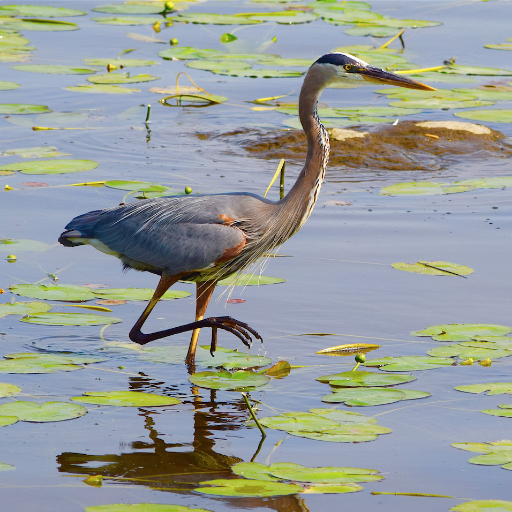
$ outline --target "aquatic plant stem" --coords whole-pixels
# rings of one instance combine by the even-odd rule
[[[261,433],[263,438],[266,438],[267,435],[265,431],[257,418],[246,394],[246,393],[241,392],[243,393],[241,393],[248,408],[251,416],[252,418],[255,422]]]
[[[145,122],[147,124],[149,121],[151,109],[151,105],[149,103],[147,106],[147,114]]]
[[[405,28],[404,28],[394,36],[388,41],[378,48],[377,47],[378,50],[387,48],[389,44],[390,44],[395,40],[398,38],[400,38],[403,45],[403,41],[401,38],[402,34],[405,32]]]

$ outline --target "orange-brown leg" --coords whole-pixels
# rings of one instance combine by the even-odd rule
[[[203,319],[209,302],[217,283],[214,281],[196,282],[196,313],[195,320],[199,321]],[[198,338],[200,330],[199,328],[193,330],[186,360],[186,364],[192,364],[194,361]]]

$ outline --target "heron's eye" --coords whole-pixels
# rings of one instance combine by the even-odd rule
[[[351,71],[353,66],[349,64],[343,66],[346,71],[349,72]]]

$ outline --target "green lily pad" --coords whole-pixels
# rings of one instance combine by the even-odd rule
[[[512,511],[512,501],[492,500],[478,500],[463,503],[451,508],[450,511],[461,512],[487,512],[485,511],[494,512],[507,512]]]
[[[485,348],[480,346],[470,347],[460,344],[451,344],[448,346],[443,346],[434,348],[427,351],[430,356],[439,357],[453,357],[457,356],[461,359],[466,359],[471,358],[474,360],[494,359],[506,357],[512,355],[512,346],[510,350],[506,350],[499,347],[494,348],[490,347]],[[493,345],[484,342],[478,345]]]
[[[83,416],[87,413],[87,409],[79,405],[65,402],[47,402],[40,404],[35,402],[21,401],[16,401],[0,405],[0,416],[14,416],[18,417],[20,421],[35,422],[52,422],[73,419]]]
[[[288,24],[286,25],[306,23],[316,20],[318,18],[318,14],[310,12],[292,11],[280,11],[282,12],[264,13],[260,14],[262,15],[251,16],[250,19],[262,22],[275,22],[279,24]]]
[[[171,189],[167,187],[154,182],[127,181],[121,180],[112,180],[105,182],[104,186],[111,188],[129,191],[159,192],[164,192]]]
[[[486,48],[500,50],[505,50],[512,51],[512,43],[504,43],[500,44],[489,44],[483,46]]]
[[[0,471],[13,470],[15,469],[15,467],[11,465],[3,463],[0,463]],[[16,419],[17,421],[17,418]]]
[[[504,440],[500,441],[487,443],[452,443],[453,447],[464,450],[484,454],[469,459],[468,462],[472,464],[483,465],[509,465],[510,467],[504,467],[504,469],[512,469],[512,445],[512,441],[508,440]]]
[[[470,66],[460,65],[454,64],[439,71],[442,73],[451,74],[473,75],[488,76],[512,76],[512,70],[505,70],[501,69],[493,68]]]
[[[124,16],[120,16],[108,17],[95,18],[91,18],[91,20],[103,25],[122,25],[126,26],[147,25],[153,25],[158,22],[162,22],[162,18],[157,17],[141,16]]]
[[[234,474],[238,476],[242,476],[248,479],[254,480],[267,481],[276,481],[281,480],[270,473],[270,467],[264,464],[253,462],[241,462],[233,465],[231,469]],[[275,466],[280,467],[284,464],[292,466],[295,466],[295,464],[289,463],[276,463]]]
[[[501,404],[497,406],[501,409],[492,409],[482,410],[481,412],[489,415],[503,417],[507,417],[512,418],[512,404]]]
[[[35,158],[65,156],[69,156],[69,154],[59,152],[56,147],[48,146],[41,147],[36,147],[26,148],[12,149],[4,151],[1,155],[4,156],[19,156],[25,158]]]
[[[471,95],[472,96],[476,96],[478,99],[494,101],[508,101],[512,100],[512,92],[508,91],[492,90],[493,89],[486,90],[466,88],[458,88],[452,90],[458,93]]]
[[[165,504],[145,503],[138,503],[136,504],[116,504],[104,505],[85,507],[85,512],[211,512],[211,510],[191,508],[185,506]]]
[[[4,317],[11,314],[22,315],[29,315],[41,313],[46,312],[51,310],[52,306],[49,304],[41,302],[18,302],[14,303],[10,303],[0,304],[0,318]]]
[[[23,252],[39,252],[47,250],[51,247],[47,244],[42,242],[32,240],[22,239],[8,239],[0,238],[0,252],[16,253]]]
[[[455,184],[472,186],[476,188],[488,189],[497,188],[501,188],[505,187],[512,186],[512,177],[508,176],[503,176],[505,177],[485,178],[456,181]]]
[[[495,122],[512,123],[512,109],[489,109],[485,110],[476,110],[457,113],[455,115],[462,118],[476,120],[480,121]]]
[[[53,111],[46,106],[31,104],[0,104],[0,114],[11,115],[22,115],[38,113],[38,114],[43,113],[51,112]]]
[[[348,483],[378,481],[383,479],[382,475],[377,475],[377,470],[357,468],[339,467],[326,467],[310,468],[295,464],[291,468],[291,464],[287,464],[286,467],[274,467],[274,465],[269,467],[270,474],[282,480],[287,480],[296,482],[315,483]]]
[[[140,89],[129,88],[116,85],[100,84],[96,84],[90,85],[84,84],[82,85],[72,86],[64,88],[66,90],[85,93],[94,94],[128,94],[136,92],[140,92]]]
[[[26,65],[20,65],[12,66],[12,69],[15,69],[21,71],[37,73],[52,74],[79,75],[93,74],[97,72],[97,69],[86,68],[82,68],[77,66],[51,65],[44,65],[28,64]]]
[[[0,166],[0,170],[7,170],[18,171],[24,174],[36,175],[45,174],[60,174],[77,172],[91,170],[98,166],[97,162],[90,160],[56,159],[53,160],[24,161]]]
[[[422,28],[438,26],[444,24],[440,22],[422,20],[400,19],[380,19],[374,22],[367,20],[363,23],[368,23],[379,26],[393,28],[397,29],[406,28]],[[360,19],[357,24],[358,26],[363,24]]]
[[[13,374],[45,374],[63,371],[68,372],[83,369],[83,367],[77,364],[73,364],[70,359],[67,363],[62,358],[58,358],[55,360],[49,360],[45,358],[35,357],[27,358],[11,359],[0,361],[0,373]]]
[[[432,82],[435,83],[474,83],[478,81],[470,76],[460,75],[455,75],[445,74],[437,72],[423,72],[425,73],[413,74],[408,75],[409,77],[421,82],[428,83]]]
[[[496,382],[492,383],[479,384],[456,386],[455,388],[456,390],[468,393],[478,394],[488,391],[487,395],[512,394],[512,382]]]
[[[126,84],[146,82],[157,80],[161,78],[161,77],[152,76],[148,74],[141,74],[132,76],[128,73],[107,73],[109,74],[98,75],[87,78],[87,81],[96,84]]]
[[[430,336],[437,341],[470,341],[474,336],[489,335],[500,336],[508,334],[512,332],[512,328],[506,326],[490,324],[442,324],[428,327],[419,331],[414,331],[410,333],[413,336]]]
[[[108,360],[108,358],[100,357],[86,356],[74,355],[70,353],[64,353],[61,355],[53,353],[49,354],[29,352],[23,353],[11,353],[4,356],[6,359],[15,360],[31,360],[38,359],[49,364],[89,364],[106,361]]]
[[[326,4],[325,8],[316,8],[315,10],[322,18],[346,23],[352,23],[369,20],[374,21],[377,26],[383,18],[383,16],[377,13],[367,10],[352,9],[348,8],[346,9],[335,4],[332,8],[328,8],[329,4]]]
[[[216,50],[211,50],[211,55],[208,57],[199,49],[194,47],[181,47],[180,46],[168,48],[158,53],[159,56],[165,59],[174,59],[189,60],[205,58],[215,58],[223,52]]]
[[[361,36],[384,37],[391,37],[397,33],[397,29],[395,28],[383,26],[376,26],[367,25],[363,26],[358,26],[350,28],[344,31],[345,34],[353,36]],[[337,24],[336,20],[325,20],[330,23]]]
[[[91,289],[87,287],[75,285],[55,284],[40,285],[34,284],[21,284],[10,286],[10,291],[18,295],[31,298],[49,300],[83,302],[95,299],[96,298]]]
[[[322,402],[333,403],[344,403],[349,406],[367,406],[387,404],[410,399],[424,398],[430,396],[430,393],[410,390],[402,390],[377,387],[369,388],[349,388],[335,391],[333,394],[322,397]]]
[[[10,396],[17,394],[21,392],[21,388],[15,385],[7,383],[0,383],[0,398],[2,398]]]
[[[190,68],[211,71],[237,71],[252,68],[251,64],[245,62],[233,61],[226,61],[198,60],[193,60],[186,63],[186,66]]]
[[[421,113],[421,109],[414,110],[410,109],[386,107],[372,107],[368,106],[366,107],[354,107],[339,109],[334,109],[335,113],[341,116],[352,118],[353,117],[369,116],[378,117],[401,117],[407,115],[413,115]],[[322,115],[319,111],[319,115],[322,116]],[[323,109],[319,109],[320,112]]]
[[[300,71],[286,70],[256,69],[244,69],[240,70],[230,69],[225,70],[218,70],[213,72],[222,75],[226,75],[239,77],[260,78],[291,78],[301,76],[304,74]]]
[[[160,65],[160,62],[156,61],[147,60],[139,59],[121,59],[115,58],[111,59],[99,58],[88,58],[82,60],[88,65],[105,67],[109,65],[113,66],[117,66],[118,68],[135,67],[144,67],[149,66]]]
[[[367,366],[377,366],[384,371],[405,371],[428,370],[450,365],[453,365],[453,360],[448,358],[438,358],[427,356],[401,356],[397,357],[388,357],[377,359],[368,360],[363,364]]]
[[[473,185],[466,184],[454,185],[444,182],[410,182],[406,183],[399,183],[383,188],[379,191],[379,195],[387,195],[391,196],[400,195],[442,195],[454,193],[460,193],[476,189]]]
[[[213,95],[206,93],[188,94],[175,94],[164,98],[158,101],[164,105],[168,105],[167,100],[172,99],[176,99],[177,106],[187,106],[196,104],[200,105],[211,104],[209,105],[219,104],[225,102],[229,98],[218,95]]]
[[[285,58],[274,56],[269,56],[268,58],[257,61],[263,65],[284,66],[309,68],[313,63],[313,61],[309,59],[293,58]]]
[[[392,101],[389,106],[404,108],[423,109],[449,109],[470,108],[493,105],[494,102],[479,100],[450,101],[449,97],[448,99],[431,98],[433,99],[413,100]]]
[[[341,4],[336,2],[336,0],[320,0],[318,1],[314,1],[307,4],[307,7],[315,8],[328,8],[328,6],[351,9],[364,10],[371,10],[371,5],[365,2],[353,1],[343,1]]]
[[[14,82],[4,81],[0,81],[0,90],[12,90],[16,89],[20,87],[20,85]]]
[[[233,373],[222,371],[216,372],[212,371],[198,372],[189,377],[190,382],[198,386],[210,389],[231,390],[244,390],[249,391],[266,384],[271,380],[265,375],[248,371],[239,370]]]
[[[45,325],[58,325],[77,326],[100,325],[108,325],[121,322],[122,320],[118,318],[108,316],[92,314],[72,313],[42,313],[40,314],[26,316],[21,319],[22,322]]]
[[[306,490],[302,494],[329,494],[334,493],[338,494],[352,492],[357,492],[363,490],[363,487],[357,484],[353,483],[348,483],[344,484],[317,484],[308,486]]]
[[[147,14],[156,14],[161,13],[164,9],[162,5],[150,4],[143,5],[119,4],[112,5],[108,5],[96,7],[92,9],[92,11],[110,14],[124,14],[128,15]]]
[[[303,488],[297,485],[277,482],[270,482],[242,479],[217,479],[208,481],[200,482],[200,484],[208,487],[202,487],[194,489],[194,491],[205,494],[212,495],[240,497],[262,497],[277,496],[295,494],[302,492]]]
[[[372,372],[360,371],[348,371],[342,373],[327,375],[315,379],[321,382],[328,383],[334,387],[340,387],[355,388],[362,387],[385,386],[392,386],[412,381],[416,379],[412,374],[404,375],[392,375]]]
[[[54,20],[42,19],[29,19],[27,18],[1,24],[3,28],[7,28],[15,30],[26,31],[71,31],[78,30],[79,26],[75,23]]]
[[[467,347],[497,349],[512,350],[512,337],[485,336],[476,336],[472,339],[475,341],[469,341],[461,342],[459,345]]]
[[[220,38],[220,42],[227,44],[235,41],[238,39],[237,37],[230,33],[223,33]]]
[[[423,262],[419,262],[414,264],[402,263],[392,263],[391,266],[398,270],[421,274],[434,275],[453,276],[454,274],[463,276],[473,274],[474,269],[463,265],[442,261],[433,261]],[[442,268],[443,270],[437,270]],[[445,270],[448,272],[443,272]],[[436,267],[438,268],[431,268]]]
[[[70,398],[74,401],[89,404],[105,405],[129,407],[149,407],[175,405],[182,402],[176,398],[150,393],[146,393],[138,391],[107,391],[105,392],[84,392],[84,396]]]
[[[43,17],[69,17],[86,15],[87,13],[83,11],[60,7],[41,6],[31,5],[4,5],[0,7],[0,15],[9,15],[10,12],[14,11],[16,16]]]
[[[188,13],[184,14],[180,14],[178,18],[169,18],[176,21],[185,21],[190,23],[203,24],[228,25],[252,25],[262,23],[259,21],[243,16],[226,15],[211,13]]]
[[[113,300],[130,300],[147,301],[151,299],[154,293],[154,289],[146,288],[105,288],[103,289],[92,290],[92,293],[98,298]],[[176,290],[169,290],[160,298],[166,300],[184,298],[190,296],[191,292]]]
[[[286,281],[285,279],[275,277],[252,274],[234,274],[220,281],[216,284],[223,286],[235,285],[236,286],[251,286],[277,284],[282,283]]]
[[[0,427],[8,426],[18,422],[19,420],[20,419],[16,416],[0,416]]]

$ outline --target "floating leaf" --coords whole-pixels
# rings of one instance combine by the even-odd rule
[[[109,359],[90,356],[79,356],[68,353],[62,353],[62,355],[55,353],[48,354],[42,353],[26,352],[24,353],[16,353],[6,354],[4,357],[8,359],[19,359],[28,360],[38,359],[41,361],[45,361],[54,364],[88,364],[106,361]]]
[[[326,8],[316,8],[315,12],[319,14],[322,18],[345,23],[352,23],[362,21],[372,21],[374,25],[378,25],[383,18],[383,16],[368,10],[364,10],[345,8],[336,4],[335,3],[333,8],[329,8],[329,4],[326,4]]]
[[[241,70],[248,69],[252,67],[250,63],[235,61],[226,61],[228,60],[221,61],[205,60],[193,60],[186,63],[186,66],[190,68],[211,71],[215,72],[222,71],[231,71],[235,72]],[[180,86],[180,90],[182,89]]]
[[[394,101],[390,103],[390,106],[405,108],[422,109],[442,109],[446,110],[448,109],[471,108],[492,105],[494,102],[479,100],[450,101],[450,98],[443,99],[437,98],[431,98],[433,99],[413,100]]]
[[[429,82],[438,83],[475,83],[477,80],[468,76],[462,75],[453,75],[445,74],[437,72],[423,72],[425,73],[413,74],[408,75],[409,77],[421,82],[426,83],[431,83]]]
[[[162,22],[162,18],[153,17],[145,16],[114,16],[116,17],[111,17],[91,18],[92,21],[96,21],[100,24],[109,25],[123,25],[127,26],[146,25],[153,25],[158,22]]]
[[[110,14],[124,14],[128,15],[141,14],[157,14],[162,12],[165,8],[161,4],[157,5],[157,4],[134,5],[128,4],[115,4],[113,5],[108,5],[96,7],[92,9],[92,11]]]
[[[104,505],[85,507],[85,512],[211,512],[211,510],[191,508],[185,506],[165,504],[145,503],[138,503],[136,504],[116,504]]]
[[[59,7],[24,5],[17,5],[8,5],[0,6],[0,15],[4,14],[9,15],[10,12],[14,12],[16,16],[43,17],[69,17],[86,15],[86,12],[67,8]]]
[[[223,286],[235,285],[236,286],[245,286],[262,285],[277,284],[282,283],[286,281],[285,279],[268,276],[259,275],[253,274],[234,274],[220,281],[216,284]]]
[[[510,350],[505,350],[498,346],[494,348],[488,346],[493,344],[483,342],[481,343],[475,343],[476,346],[471,347],[461,344],[451,344],[448,346],[443,346],[434,348],[427,351],[428,354],[435,357],[452,357],[456,356],[462,359],[466,359],[470,358],[474,360],[483,360],[487,358],[494,359],[505,357],[512,355],[512,345]]]
[[[76,313],[43,313],[39,314],[26,316],[21,319],[22,322],[45,325],[59,325],[76,326],[99,325],[108,325],[121,322],[122,320],[118,318],[100,315]]]
[[[250,19],[262,22],[275,22],[279,24],[289,24],[287,25],[296,24],[307,23],[315,20],[318,18],[318,14],[310,12],[293,11],[289,11],[272,12],[268,13],[264,13],[256,15],[250,16]]]
[[[296,482],[315,483],[348,483],[378,481],[383,480],[382,476],[376,474],[378,470],[369,469],[342,467],[326,467],[310,468],[302,466],[298,464],[286,464],[285,468],[282,463],[276,467],[273,465],[269,467],[269,473],[274,476],[282,480],[287,480]]]
[[[443,24],[440,22],[422,20],[400,19],[380,19],[373,22],[369,20],[365,20],[363,23],[360,21],[356,24],[359,26],[364,26],[365,24],[369,24],[398,29],[403,28],[422,28],[438,26]]]
[[[0,405],[0,416],[14,416],[18,417],[20,421],[35,422],[49,422],[60,421],[78,418],[86,414],[88,410],[80,405],[63,402],[47,402],[40,404],[35,402],[21,401],[16,401]]]
[[[87,78],[87,81],[96,84],[125,84],[145,82],[153,81],[162,78],[160,77],[152,76],[148,74],[142,74],[131,76],[127,73],[109,73],[102,75],[97,75]]]
[[[286,70],[254,69],[245,69],[239,70],[227,69],[225,70],[219,70],[214,72],[218,74],[241,77],[260,78],[291,78],[301,76],[304,74],[300,71]]]
[[[228,25],[252,25],[260,23],[260,21],[242,16],[225,15],[212,13],[188,13],[184,14],[180,14],[178,18],[169,18],[176,21],[185,21],[190,23],[205,24]]]
[[[19,421],[19,418],[16,416],[0,416],[0,427],[8,426],[13,424]],[[1,466],[0,468],[1,470]]]
[[[503,417],[507,417],[512,418],[512,404],[501,404],[497,406],[501,409],[492,409],[482,410],[481,412],[489,415]]]
[[[2,398],[10,396],[17,394],[21,392],[21,388],[15,385],[7,383],[0,383],[0,398]]]
[[[500,441],[487,443],[452,443],[452,446],[459,449],[484,454],[482,455],[470,458],[468,462],[472,464],[485,465],[502,465],[506,464],[510,467],[502,466],[506,469],[512,469],[512,447],[512,441],[508,440],[504,440]]]
[[[473,75],[490,76],[512,76],[512,70],[505,70],[494,68],[481,67],[460,65],[454,64],[439,71],[442,73],[451,74]]]
[[[500,50],[507,50],[512,51],[512,43],[504,43],[500,44],[489,44],[483,46],[486,48]]]
[[[450,511],[461,512],[507,512],[512,511],[512,501],[492,500],[478,500],[463,503],[458,505],[451,508]]]
[[[41,313],[46,312],[51,310],[52,306],[49,304],[41,302],[18,302],[14,303],[10,303],[0,304],[0,318],[4,317],[11,314],[22,315],[29,315]]]
[[[327,348],[316,352],[316,354],[320,354],[330,356],[343,356],[352,355],[360,353],[366,353],[377,349],[381,346],[376,344],[362,343],[355,343],[353,344],[345,344]]]
[[[106,288],[102,289],[96,289],[91,291],[96,297],[101,298],[117,300],[131,300],[146,301],[151,299],[154,293],[154,289],[146,288]],[[189,292],[177,290],[169,290],[160,298],[165,300],[176,299],[187,297],[192,294]]]
[[[430,393],[410,390],[403,390],[375,387],[369,388],[354,388],[339,390],[330,395],[322,397],[322,401],[330,403],[344,403],[349,406],[367,406],[387,404],[410,399],[424,398],[430,396]]]
[[[148,192],[152,191],[161,192],[171,190],[169,187],[163,186],[157,183],[153,182],[130,181],[118,180],[111,180],[104,183],[106,187],[123,190],[132,191],[143,191]]]
[[[54,284],[41,285],[33,284],[21,284],[17,285],[13,285],[9,288],[11,292],[21,296],[39,299],[63,301],[75,301],[82,302],[95,299],[95,296],[90,288],[76,285]]]
[[[87,64],[93,66],[98,66],[105,67],[109,65],[119,67],[117,68],[134,67],[144,67],[149,66],[160,65],[160,62],[148,60],[136,59],[121,59],[115,58],[111,59],[99,58],[88,58],[82,60]]]
[[[0,114],[13,115],[24,115],[28,114],[41,113],[51,112],[53,111],[46,106],[31,104],[0,104]]]
[[[5,165],[0,167],[0,170],[7,170],[18,171],[24,174],[28,174],[32,175],[39,174],[60,174],[92,170],[98,166],[97,162],[90,160],[56,159],[53,160],[24,161]]]
[[[232,34],[230,33],[224,33],[220,38],[220,42],[228,44],[226,43],[228,43],[236,41],[238,38]]]
[[[342,373],[327,375],[315,379],[321,382],[328,383],[332,386],[337,387],[346,387],[351,388],[381,386],[392,386],[413,381],[417,378],[411,374],[405,375],[390,375],[379,373],[360,371],[348,371]]]
[[[222,371],[216,372],[212,371],[198,372],[189,377],[189,381],[193,384],[210,389],[249,391],[268,383],[270,379],[264,375],[247,371],[240,370],[233,373]]]
[[[442,324],[428,327],[419,331],[414,331],[410,333],[413,336],[430,336],[437,341],[469,341],[475,336],[489,335],[500,336],[508,334],[512,332],[512,328],[506,326],[491,324]]]
[[[484,90],[478,88],[474,89],[466,88],[459,88],[452,90],[455,92],[468,95],[475,96],[479,99],[494,101],[508,101],[512,100],[512,91],[509,89],[505,91],[491,88]]]
[[[397,270],[421,274],[450,276],[453,275],[469,275],[473,273],[474,269],[463,265],[442,261],[428,261],[423,262],[421,261],[415,264],[401,263],[394,263],[390,265]],[[442,270],[448,271],[446,273]]]
[[[363,364],[367,366],[377,366],[384,371],[404,371],[427,370],[448,366],[453,364],[453,360],[446,358],[438,358],[426,356],[401,356],[397,357],[388,357],[377,359],[368,360]]]
[[[70,359],[65,361],[61,356],[54,359],[36,357],[36,353],[32,358],[27,357],[4,360],[0,361],[0,373],[15,374],[41,374],[54,373],[60,371],[71,371],[83,369],[83,367],[77,364],[73,364]]]
[[[195,104],[203,105],[208,104],[219,104],[225,102],[229,98],[218,95],[213,95],[206,93],[199,94],[177,94],[169,96],[159,100],[163,105],[168,105],[167,100],[175,98],[177,102],[177,106],[187,106],[190,104],[194,105]]]
[[[94,74],[98,71],[97,69],[85,68],[71,66],[59,65],[50,65],[30,64],[25,65],[20,65],[12,66],[12,69],[23,71],[36,73],[53,74],[78,75]]]
[[[118,406],[129,407],[149,407],[175,405],[181,403],[178,399],[171,397],[150,393],[146,393],[138,391],[111,391],[97,392],[84,392],[84,396],[71,398],[72,401],[90,404]]]
[[[64,88],[66,90],[94,94],[128,94],[136,92],[140,92],[140,89],[129,88],[116,85],[100,84],[96,84],[90,85],[84,84],[82,85],[72,86]]]
[[[353,36],[362,36],[385,37],[389,37],[395,35],[398,29],[390,27],[383,26],[361,25],[363,26],[358,26],[344,30],[345,34]],[[325,20],[332,23],[337,24],[337,22],[330,20]]]
[[[479,394],[488,391],[487,395],[512,394],[512,382],[496,382],[492,383],[479,384],[456,386],[455,388],[456,390],[468,393]]]
[[[20,87],[20,85],[13,82],[5,81],[0,81],[0,90],[12,90],[16,89]],[[0,47],[1,49],[1,45]]]
[[[20,19],[15,21],[3,23],[1,27],[15,30],[26,31],[71,31],[78,30],[79,26],[75,23],[54,20],[38,19]]]
[[[291,370],[291,365],[286,361],[280,361],[264,372],[268,376],[279,379],[288,376]]]
[[[304,491],[303,494],[329,494],[334,493],[338,494],[342,493],[355,492],[363,490],[363,487],[357,484],[351,483],[345,484],[317,484],[308,486]]]
[[[512,109],[488,109],[486,110],[476,110],[463,112],[454,114],[458,117],[480,121],[495,122],[512,123]]]
[[[47,250],[51,247],[47,244],[42,242],[32,240],[20,239],[6,239],[0,238],[0,252],[16,253],[23,252],[39,252]]]
[[[287,495],[303,492],[303,488],[297,485],[275,482],[270,482],[241,479],[217,479],[208,481],[200,482],[201,485],[210,486],[208,487],[202,487],[194,489],[194,491],[211,495],[227,496],[248,497],[254,496],[259,498],[263,497]]]
[[[44,147],[39,147],[23,148],[6,150],[1,156],[19,156],[25,158],[35,158],[63,156],[69,156],[69,154],[65,153],[58,152],[56,147],[48,146],[42,146]]]

